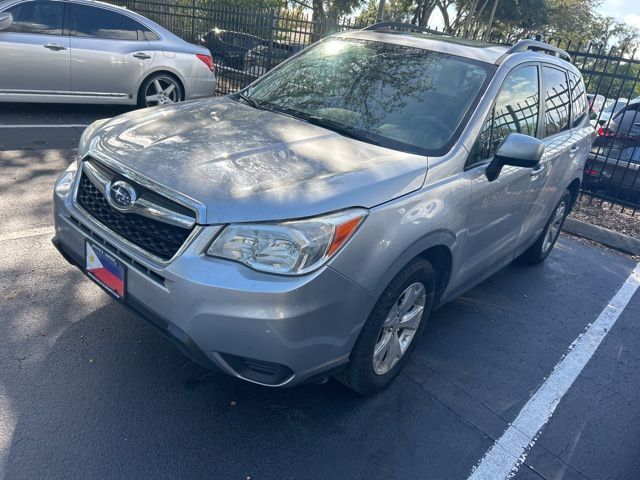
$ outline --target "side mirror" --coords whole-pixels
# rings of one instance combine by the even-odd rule
[[[545,146],[542,141],[533,137],[527,135],[516,133],[511,133],[507,137],[500,145],[497,150],[492,161],[487,167],[486,172],[488,181],[493,181],[497,179],[504,165],[508,165],[525,168],[533,168],[537,166],[542,158]]]
[[[11,27],[11,26],[13,22],[13,17],[11,13],[4,12],[0,12],[0,31],[6,30]]]

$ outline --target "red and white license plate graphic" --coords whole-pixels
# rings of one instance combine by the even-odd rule
[[[85,250],[86,270],[89,276],[119,299],[123,299],[125,295],[125,289],[126,267],[119,262],[115,257],[100,247],[87,241]]]

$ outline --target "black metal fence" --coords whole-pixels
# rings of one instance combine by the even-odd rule
[[[574,64],[582,71],[590,101],[591,121],[596,133],[591,152],[585,168],[583,191],[591,197],[610,202],[611,206],[617,205],[629,209],[634,215],[640,208],[640,117],[639,113],[640,99],[640,62],[635,51],[590,44],[586,46],[581,45],[571,49],[571,45],[564,46],[573,57]]]
[[[217,94],[223,95],[240,90],[264,73],[307,46],[328,35],[342,30],[362,28],[368,24],[352,19],[337,18],[333,20],[315,21],[310,15],[297,10],[279,9],[251,9],[229,6],[205,5],[192,0],[186,2],[167,3],[150,0],[109,0],[114,4],[126,7],[151,19],[187,41],[207,47],[212,53],[219,82]]]
[[[252,9],[204,4],[200,0],[172,3],[150,0],[111,0],[112,3],[124,6],[153,20],[184,39],[208,47],[212,54],[218,78],[218,94],[223,95],[237,91],[303,48],[334,32],[366,27],[366,23],[353,19],[341,18],[319,22],[301,11],[282,9]],[[592,44],[573,44],[554,38],[547,41],[567,50],[582,73],[589,96],[590,122],[596,132],[592,151],[586,166],[583,194],[635,212],[640,209],[640,64],[635,51]],[[517,37],[492,34],[488,38],[494,43],[509,44],[516,42]],[[469,32],[469,37],[482,38],[485,32]]]

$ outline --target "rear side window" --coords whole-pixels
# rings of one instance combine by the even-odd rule
[[[532,65],[519,68],[509,74],[504,83],[498,95],[492,112],[483,127],[473,155],[474,163],[483,161],[493,156],[500,143],[511,133],[520,133],[535,137],[537,132],[539,113],[539,87],[538,68]]]
[[[74,4],[75,20],[73,32],[76,36],[108,39],[138,41],[138,30],[142,31],[143,27],[127,16],[106,9]]]
[[[64,4],[60,2],[43,1],[41,2],[34,1],[22,3],[5,10],[12,14],[14,20],[12,25],[7,31],[22,33],[53,35],[61,35],[63,30]]]
[[[142,35],[147,41],[155,41],[160,40],[160,38],[157,34],[146,27],[142,25],[140,26]]]
[[[587,115],[587,103],[584,83],[581,77],[571,72],[569,74],[571,92],[573,116],[572,127],[574,128],[581,124]]]
[[[544,123],[544,136],[547,137],[569,129],[569,124],[571,105],[568,82],[567,77],[564,71],[555,68],[543,66],[544,99],[545,110]]]

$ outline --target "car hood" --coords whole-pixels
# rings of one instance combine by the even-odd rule
[[[105,158],[163,188],[201,204],[198,222],[210,224],[234,222],[278,220],[311,216],[351,207],[372,207],[422,187],[427,168],[427,158],[384,148],[344,137],[333,132],[284,115],[252,108],[228,98],[183,103],[175,106],[135,111],[114,118],[100,125],[87,141],[92,155]]]

